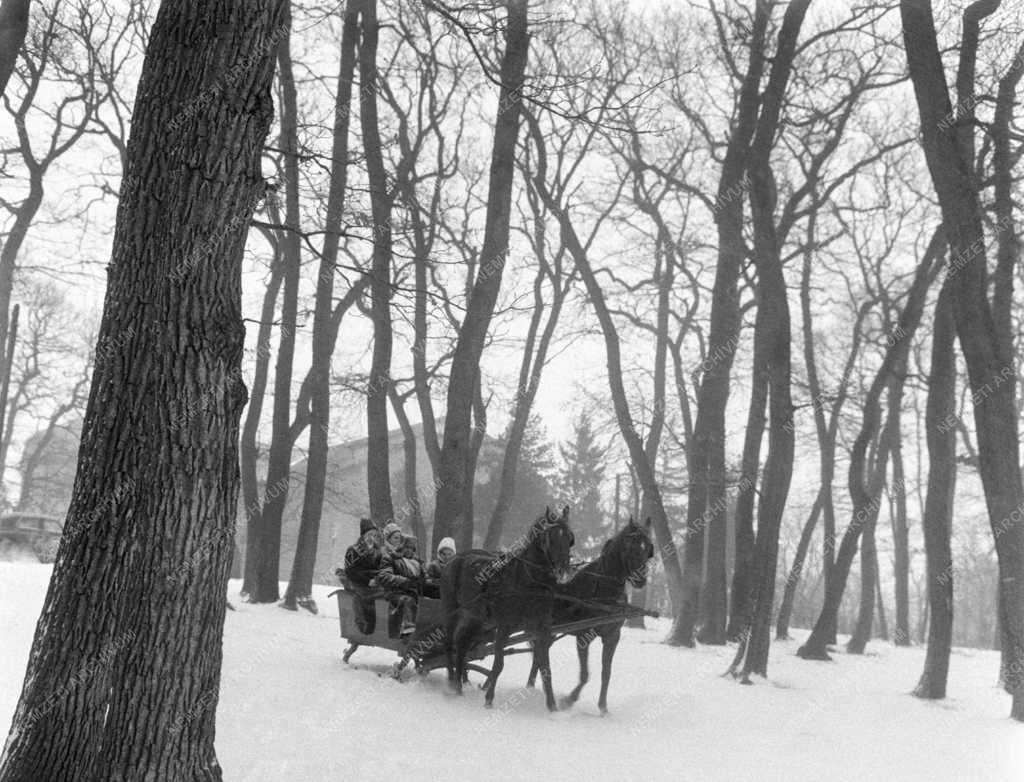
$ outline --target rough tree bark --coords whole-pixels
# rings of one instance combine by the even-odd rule
[[[67,779],[222,779],[214,748],[224,613],[238,490],[238,424],[246,394],[239,369],[245,340],[241,309],[241,264],[248,220],[264,188],[259,162],[272,114],[273,55],[285,10],[282,0],[202,3],[163,2],[152,29],[141,76],[115,230],[107,290],[73,496],[48,593],[37,628],[24,685],[0,766],[0,778],[14,782]]]
[[[743,215],[748,149],[756,128],[760,85],[765,63],[764,44],[771,8],[767,3],[757,3],[755,9],[747,69],[738,98],[736,120],[730,135],[719,181],[715,215],[718,237],[718,260],[713,290],[707,353],[698,395],[693,437],[693,453],[687,458],[691,468],[687,516],[683,594],[681,608],[677,614],[670,637],[672,643],[693,647],[702,586],[705,526],[710,526],[710,535],[725,537],[725,499],[725,413],[729,392],[732,363],[738,342],[740,325],[738,279],[746,253]],[[724,570],[708,587],[724,595],[726,586]]]
[[[938,700],[945,697],[953,628],[953,567],[951,547],[951,534],[957,470],[956,457],[956,389],[955,324],[953,319],[951,282],[947,279],[941,290],[935,309],[926,412],[926,434],[929,470],[923,522],[927,575],[927,591],[929,611],[927,650],[923,672],[913,693],[919,697]]]
[[[443,537],[451,535],[461,540],[467,536],[464,527],[471,527],[473,520],[465,514],[465,484],[473,472],[470,462],[473,399],[479,373],[479,363],[490,322],[497,300],[508,247],[512,188],[524,80],[529,44],[527,0],[509,0],[505,38],[505,51],[501,61],[499,100],[493,140],[483,243],[480,255],[480,265],[459,334],[450,371],[445,426],[438,474],[432,547],[436,547]]]
[[[330,367],[337,331],[332,322],[334,279],[341,233],[347,180],[348,146],[352,90],[358,35],[358,7],[353,2],[345,7],[336,100],[330,183],[324,228],[325,234],[318,270],[314,308],[311,365],[309,376],[310,390],[309,441],[302,511],[291,577],[284,598],[284,607],[294,609],[297,602],[316,610],[311,594],[324,496],[329,447],[330,399]]]
[[[941,209],[951,254],[952,305],[958,338],[966,361],[973,400],[980,471],[999,564],[1000,579],[999,596],[1004,687],[1012,696],[1011,717],[1024,721],[1024,581],[1019,574],[1024,571],[1024,491],[1021,481],[1013,361],[1012,337],[995,317],[987,296],[988,276],[980,204],[971,174],[973,159],[965,159],[957,142],[956,129],[943,119],[953,115],[937,41],[930,2],[923,0],[901,0],[901,10],[905,47],[919,112],[926,160]],[[971,4],[964,18],[974,10],[981,18],[999,5],[998,1]],[[970,44],[965,33],[964,48]],[[1014,230],[1012,224],[1000,230]]]

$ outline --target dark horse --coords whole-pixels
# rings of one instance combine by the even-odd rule
[[[579,683],[564,700],[564,705],[569,706],[575,703],[588,679],[588,652],[590,643],[599,635],[602,640],[602,664],[601,689],[598,704],[602,713],[607,713],[607,695],[612,663],[624,620],[620,611],[614,608],[624,604],[626,596],[625,586],[627,582],[635,588],[646,586],[648,561],[652,558],[654,550],[650,535],[651,519],[647,519],[642,527],[631,518],[627,525],[604,544],[601,555],[581,568],[569,583],[557,587],[555,594],[554,623],[561,624],[599,618],[613,610],[617,615],[607,623],[572,633],[576,638],[580,669]],[[533,686],[539,664],[536,655],[527,686]],[[577,601],[584,601],[592,605],[583,605]]]
[[[441,583],[442,606],[446,620],[446,646],[449,682],[461,695],[468,652],[482,640],[491,627],[495,628],[493,666],[486,685],[485,706],[492,706],[496,682],[503,668],[504,647],[512,632],[523,630],[535,636],[535,656],[544,674],[544,687],[549,709],[557,709],[552,689],[547,652],[551,642],[552,590],[556,583],[570,577],[569,559],[574,537],[568,525],[569,509],[567,505],[559,517],[547,509],[511,549],[500,554],[479,550],[473,550],[456,555],[444,570]]]

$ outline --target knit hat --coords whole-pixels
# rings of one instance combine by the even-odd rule
[[[386,524],[383,530],[384,539],[387,540],[396,532],[401,532],[399,525],[393,522],[388,522],[390,523]]]
[[[368,532],[376,529],[376,526],[371,519],[365,517],[360,519],[360,536],[364,535]]]
[[[453,553],[457,551],[455,542],[453,538],[449,537],[444,537],[439,543],[437,547],[437,552],[439,555],[441,550],[447,548],[452,550]]]

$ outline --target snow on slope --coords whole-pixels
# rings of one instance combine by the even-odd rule
[[[548,715],[541,691],[525,689],[528,655],[508,658],[492,711],[482,708],[482,693],[472,686],[461,699],[446,692],[443,670],[397,683],[386,676],[395,656],[384,650],[360,648],[347,666],[341,662],[336,603],[326,597],[331,588],[316,587],[321,615],[286,612],[275,606],[240,605],[227,615],[223,680],[218,715],[217,751],[228,782],[334,782],[339,779],[424,778],[516,780],[550,777],[571,780],[667,779],[702,780],[977,780],[983,782],[1024,779],[1024,726],[1008,721],[1009,698],[994,686],[999,656],[990,651],[955,650],[947,701],[926,703],[908,695],[920,672],[924,652],[873,641],[864,657],[838,655],[834,663],[805,662],[794,657],[797,641],[774,644],[769,679],[749,688],[722,677],[733,648],[675,649],[659,643],[668,628],[662,622],[647,630],[626,630],[616,656],[609,700],[611,715],[602,719],[596,706],[600,665],[599,642],[591,649],[591,679],[575,709]],[[0,729],[5,735],[20,689],[35,622],[45,593],[49,569],[39,565],[0,562]],[[562,641],[552,650],[555,693],[565,693],[576,681],[577,663],[572,641]]]

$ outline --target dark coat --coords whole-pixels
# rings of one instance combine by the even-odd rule
[[[425,570],[425,578],[428,583],[435,583],[439,584],[444,567],[439,560],[435,559],[427,563]]]
[[[389,590],[415,594],[421,591],[423,583],[423,564],[418,559],[402,556],[400,552],[386,549],[382,556],[380,569],[377,574],[377,584],[383,588]]]
[[[345,556],[345,571],[348,578],[352,583],[364,587],[368,587],[370,582],[378,573],[382,564],[382,554],[380,550],[372,547],[360,540],[355,544],[347,549]]]

